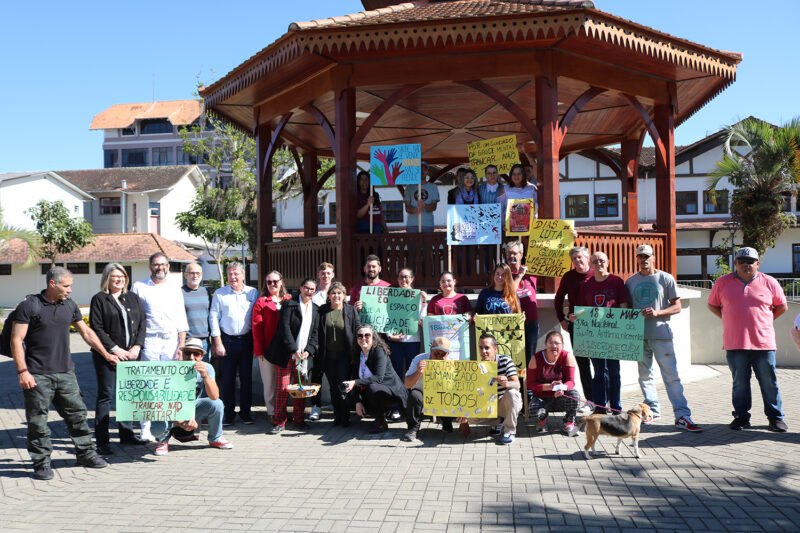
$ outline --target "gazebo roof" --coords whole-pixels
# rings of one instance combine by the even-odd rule
[[[343,16],[291,24],[287,33],[201,92],[209,109],[246,130],[254,130],[254,109],[258,108],[262,122],[275,122],[292,111],[281,136],[286,143],[331,156],[329,139],[317,119],[320,114],[334,121],[334,87],[356,87],[356,120],[362,121],[405,86],[409,92],[374,124],[358,150],[359,158],[365,158],[370,144],[421,142],[426,161],[449,163],[465,160],[467,142],[513,133],[529,153],[537,151],[528,129],[489,93],[501,95],[533,120],[536,116],[533,72],[553,73],[558,79],[558,114],[563,117],[574,101],[591,88],[604,91],[583,107],[572,122],[561,147],[563,153],[615,143],[642,130],[642,122],[627,95],[633,95],[648,113],[655,104],[673,102],[677,126],[732,82],[742,56],[692,43],[595,9],[593,2],[569,0],[421,0]]]

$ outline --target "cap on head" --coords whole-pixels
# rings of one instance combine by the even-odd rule
[[[450,352],[450,341],[445,337],[440,336],[433,339],[430,350],[432,351],[436,350],[448,353]]]
[[[653,250],[651,246],[646,244],[643,244],[638,246],[636,250],[636,254],[637,256],[641,255],[645,255],[649,257],[653,256],[654,254]]]
[[[180,348],[182,352],[186,350],[196,350],[202,352],[203,355],[205,355],[206,351],[203,346],[201,339],[191,338],[186,340],[185,344]]]
[[[742,247],[737,250],[735,257],[735,259],[752,259],[758,261],[759,257],[757,252],[754,248],[750,247]]]

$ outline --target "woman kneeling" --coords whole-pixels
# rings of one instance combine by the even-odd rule
[[[575,418],[580,396],[574,385],[576,363],[573,355],[563,350],[563,338],[560,332],[552,331],[546,336],[545,345],[545,350],[537,352],[531,360],[528,369],[528,388],[533,391],[534,397],[530,405],[537,415],[537,431],[544,431],[548,412],[561,410],[565,410],[564,423],[564,431],[570,436],[575,436],[578,432],[575,423]]]

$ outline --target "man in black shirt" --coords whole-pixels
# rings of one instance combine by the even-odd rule
[[[71,323],[90,346],[114,365],[119,361],[118,357],[107,352],[94,332],[84,323],[77,307],[69,298],[72,289],[73,277],[68,268],[54,267],[46,274],[47,288],[38,295],[26,299],[16,308],[11,335],[11,351],[18,372],[19,382],[24,394],[27,425],[27,447],[34,464],[34,478],[44,480],[53,479],[53,473],[50,463],[52,448],[47,420],[51,401],[64,420],[75,446],[78,465],[93,468],[104,468],[109,464],[97,455],[87,420],[87,414],[74,371],[70,350],[69,327]]]

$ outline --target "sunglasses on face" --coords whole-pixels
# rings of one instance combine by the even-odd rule
[[[281,280],[266,280],[266,283],[269,285],[275,285],[279,284]]]
[[[751,265],[755,263],[756,261],[752,259],[739,259],[738,262],[742,264],[746,264]]]
[[[369,333],[358,333],[357,336],[357,338],[361,339],[366,338],[371,338],[373,334]]]
[[[197,355],[202,356],[203,354],[204,353],[199,351],[193,350],[184,350],[184,354],[191,356],[195,356]]]

